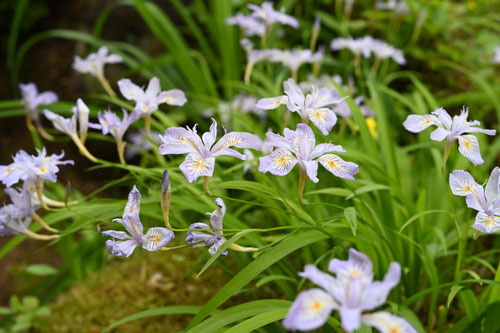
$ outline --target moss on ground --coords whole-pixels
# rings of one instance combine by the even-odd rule
[[[204,305],[230,278],[219,265],[213,264],[199,279],[195,277],[199,268],[193,272],[193,264],[199,257],[202,252],[196,249],[186,248],[181,251],[134,254],[133,258],[112,260],[104,269],[90,277],[87,281],[74,284],[71,289],[61,294],[50,306],[53,315],[43,320],[47,326],[46,332],[98,332],[122,318],[147,309],[175,305]],[[137,320],[117,327],[114,332],[174,332],[185,328],[191,317],[187,315],[176,315],[174,316],[160,316]],[[249,298],[242,295],[231,301],[235,303],[239,303]],[[225,264],[232,266],[230,256],[223,259]]]

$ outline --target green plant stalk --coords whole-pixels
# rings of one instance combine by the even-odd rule
[[[107,93],[112,97],[116,97],[116,94],[105,77],[101,75],[100,74],[97,78]]]
[[[30,214],[30,215],[41,227],[50,232],[56,233],[60,232],[58,230],[49,226],[39,215],[32,211]]]
[[[300,170],[300,175],[299,182],[298,193],[299,203],[302,205],[304,205],[303,198],[303,194],[305,183],[307,179],[307,174],[305,170],[301,167]]]
[[[43,182],[42,182],[40,177],[38,175],[36,183],[36,190],[38,198],[39,201],[43,209],[48,210],[50,209],[46,206],[46,205],[43,199]]]
[[[446,164],[451,148],[453,141],[449,141],[447,140],[445,144],[443,159],[443,161],[441,166],[441,170],[444,174]]]
[[[209,188],[209,182],[211,177],[209,176],[203,176],[203,186],[205,191],[208,196],[213,196],[213,195]]]
[[[144,116],[145,124],[145,128],[148,138],[152,140],[151,131],[151,113],[146,113]]]

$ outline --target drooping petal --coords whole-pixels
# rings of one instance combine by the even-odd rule
[[[340,306],[339,311],[340,319],[342,327],[346,332],[351,332],[360,328],[361,324],[361,310],[358,308],[349,308],[344,306]]]
[[[149,251],[157,251],[164,247],[168,243],[174,239],[174,234],[172,230],[165,228],[159,227],[155,227],[148,230],[144,236],[144,240],[142,246],[145,249]]]
[[[376,328],[380,333],[417,333],[418,331],[405,319],[401,317],[397,316],[385,311],[381,311],[362,315],[361,320],[362,323],[368,326]]]
[[[121,93],[127,100],[131,100],[138,101],[138,100],[143,98],[144,96],[144,92],[140,87],[135,84],[129,79],[122,79],[117,82],[119,89]]]
[[[216,157],[224,155],[235,155],[227,151],[227,148],[231,147],[242,148],[250,148],[256,150],[260,150],[262,145],[262,140],[256,135],[245,132],[228,132],[214,145],[210,151],[213,157]]]
[[[405,121],[404,120],[403,126],[409,131],[415,133],[421,132],[422,131],[428,127],[432,125],[436,125],[440,124],[436,116],[432,115],[409,115]]]
[[[458,137],[459,149],[460,153],[468,159],[475,165],[479,165],[484,163],[480,153],[480,149],[478,141],[476,137],[472,135],[462,135]]]
[[[212,256],[217,252],[220,247],[221,246],[226,242],[226,238],[222,238],[218,240],[208,249],[209,254]],[[222,256],[226,256],[228,255],[228,251],[226,250],[219,255]]]
[[[209,132],[205,132],[202,136],[202,139],[204,144],[207,148],[208,149],[215,143],[217,136],[217,122],[212,117],[212,124],[211,124]]]
[[[125,232],[121,231],[110,230],[109,230],[101,232],[101,234],[104,236],[109,236],[118,239],[128,239],[132,238]]]
[[[182,90],[178,89],[172,89],[160,93],[158,96],[157,101],[158,104],[162,103],[166,103],[170,105],[179,106],[183,106],[187,101],[185,94]]]
[[[68,136],[73,137],[71,136],[76,136],[76,129],[75,127],[72,119],[65,118],[46,109],[43,112],[46,118],[50,120],[55,128],[60,131],[66,133]]]
[[[265,110],[275,109],[279,107],[280,105],[287,104],[288,100],[288,98],[285,94],[281,96],[268,98],[263,98],[258,101],[255,105],[255,107],[254,107],[256,111]]]
[[[213,175],[215,162],[215,158],[211,157],[205,158],[198,154],[199,153],[193,152],[195,153],[189,153],[184,161],[180,166],[181,170],[189,182],[191,183],[197,180],[201,176],[207,176],[211,177]]]
[[[291,154],[289,150],[283,148],[279,148],[271,153],[270,155],[259,158],[259,166],[258,170],[264,173],[269,172],[274,175],[283,176],[289,173],[298,162],[297,158]]]
[[[308,176],[313,182],[317,183],[320,180],[317,178],[318,162],[314,160],[312,161],[303,161],[302,163],[304,164],[306,172]]]
[[[295,331],[297,330],[308,331],[316,329],[324,325],[330,315],[331,311],[338,308],[338,306],[332,297],[324,291],[317,288],[315,288],[299,293],[282,323],[284,328],[288,330]]]
[[[450,135],[451,132],[442,127],[438,127],[431,133],[430,137],[433,141],[437,141],[439,142],[443,140]]]
[[[54,92],[50,91],[45,91],[47,92],[40,93],[33,102],[33,104],[37,106],[49,104],[54,103],[58,101],[58,97]]]
[[[326,154],[319,157],[318,160],[325,168],[336,176],[345,179],[354,180],[353,176],[359,172],[359,168],[357,164],[351,162],[347,162],[342,159],[336,155],[332,154]]]
[[[324,135],[328,135],[333,127],[337,121],[337,117],[333,111],[329,109],[325,108],[321,108],[317,109],[309,109],[308,116],[311,121]]]
[[[341,97],[338,92],[334,89],[330,89],[325,87],[318,89],[313,89],[312,93],[306,96],[306,106],[311,109],[315,109],[322,108],[328,105],[336,104],[340,103],[349,96]]]
[[[477,188],[480,187],[469,172],[461,170],[454,170],[449,177],[449,182],[451,190],[454,195],[463,196],[470,194],[474,194]]]
[[[474,127],[470,127],[463,132],[465,133],[481,133],[492,136],[495,135],[496,135],[496,130],[492,129],[485,129]]]
[[[164,136],[160,135],[159,136],[163,144],[159,146],[159,151],[161,155],[172,154],[201,153],[204,147],[203,143],[199,137],[196,133],[195,128],[191,129],[187,129],[180,127],[171,127],[166,130]]]
[[[186,243],[191,244],[194,248],[198,247],[202,247],[206,245],[213,244],[212,238],[213,239],[217,237],[213,235],[213,231],[199,231],[189,230],[186,235]],[[190,225],[188,229],[210,229],[210,226],[204,223],[197,222]]]
[[[107,240],[105,243],[107,249],[112,255],[116,256],[120,256],[129,257],[133,252],[138,245],[139,245],[135,239],[131,239],[131,240],[116,242],[113,240]]]
[[[487,200],[488,203],[493,203],[500,199],[500,169],[499,167],[495,167],[491,173],[485,188],[485,196]]]
[[[27,171],[14,163],[9,165],[4,166],[0,166],[0,181],[7,187],[9,187],[17,183],[22,179],[26,177],[27,173]]]
[[[322,288],[331,295],[335,295],[334,289],[338,282],[333,276],[320,270],[314,265],[309,264],[304,266],[304,272],[299,273],[300,276],[306,278],[312,282],[316,285]]]
[[[479,231],[487,233],[492,233],[497,231],[500,230],[500,216],[490,216],[482,212],[478,212],[474,223],[472,227]]]
[[[447,111],[442,108],[439,108],[434,111],[431,113],[437,116],[439,121],[446,129],[451,130],[452,126],[452,120],[451,116],[447,113]]]
[[[401,265],[397,262],[392,262],[390,265],[387,273],[382,281],[375,281],[364,291],[362,303],[359,305],[362,310],[372,310],[381,305],[386,301],[392,289],[399,283],[401,275]]]
[[[328,143],[324,143],[316,146],[312,152],[310,156],[311,159],[314,159],[326,153],[333,152],[337,152],[344,153],[346,152],[342,147],[341,145],[335,145]]]
[[[138,213],[137,211],[136,213],[126,214],[123,216],[122,223],[126,229],[132,236],[135,239],[139,241],[142,238],[143,234],[143,226]]]

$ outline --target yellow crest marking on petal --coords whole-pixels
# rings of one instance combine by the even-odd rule
[[[311,310],[315,312],[319,311],[323,308],[324,304],[324,302],[320,301],[316,301],[312,304],[311,309]]]
[[[10,173],[13,169],[14,168],[10,167],[3,173],[6,175]]]
[[[169,103],[173,100],[172,99],[171,97],[167,97],[163,100],[167,103]]]
[[[149,110],[149,106],[145,105],[144,104],[143,109],[144,111],[148,111]]]
[[[38,170],[40,170],[40,173],[44,174],[48,171],[47,168],[43,167],[42,167]]]

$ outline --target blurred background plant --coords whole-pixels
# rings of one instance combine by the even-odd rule
[[[248,291],[248,299],[269,298],[293,299],[304,284],[297,274],[306,262],[324,265],[333,257],[345,257],[347,247],[354,245],[372,258],[377,276],[386,271],[389,261],[400,261],[404,272],[401,285],[392,295],[393,309],[415,324],[419,319],[426,331],[478,331],[496,327],[491,321],[500,300],[500,291],[489,284],[500,281],[498,266],[499,241],[495,235],[486,235],[473,242],[472,215],[460,198],[451,197],[446,175],[440,172],[442,145],[429,141],[428,134],[416,135],[406,132],[401,125],[408,114],[426,114],[441,105],[455,115],[464,104],[471,108],[470,118],[482,121],[484,128],[500,129],[500,65],[492,63],[495,46],[500,45],[500,1],[438,1],[406,0],[397,10],[378,5],[374,1],[278,0],[274,6],[299,20],[299,29],[278,25],[271,28],[265,42],[266,49],[308,49],[316,17],[322,20],[317,45],[326,47],[320,74],[339,75],[350,96],[363,96],[374,114],[375,124],[366,123],[362,110],[351,97],[347,101],[353,117],[339,122],[328,138],[347,149],[346,159],[361,165],[357,182],[342,181],[320,172],[321,183],[306,185],[304,208],[296,205],[297,174],[279,178],[258,173],[253,167],[243,176],[244,161],[233,165],[223,160],[212,182],[214,192],[223,198],[231,209],[224,227],[237,229],[297,226],[313,221],[315,227],[305,233],[250,232],[243,237],[248,244],[259,247],[275,244],[258,257],[232,252],[230,258],[218,259],[208,271],[218,276],[213,283],[222,288],[205,307],[166,309],[154,312],[156,306],[167,307],[183,295],[165,295],[164,303],[154,301],[121,313],[122,317],[150,309],[147,315],[198,314],[191,327],[218,308],[239,291]],[[19,148],[31,152],[45,144],[51,153],[64,149],[77,167],[62,167],[59,184],[47,184],[53,198],[64,201],[66,182],[71,181],[71,199],[82,203],[70,209],[58,209],[46,212],[44,221],[63,230],[63,237],[48,246],[20,235],[0,240],[1,285],[0,302],[7,305],[12,294],[27,295],[2,313],[0,324],[12,330],[22,324],[41,331],[41,315],[49,313],[45,305],[53,308],[51,319],[86,310],[72,307],[69,299],[83,289],[101,301],[91,305],[100,310],[108,304],[93,277],[111,261],[99,232],[111,219],[121,215],[127,193],[136,183],[144,194],[143,220],[147,226],[162,224],[159,187],[163,168],[168,167],[173,183],[172,221],[176,226],[186,228],[213,208],[213,200],[202,193],[201,183],[188,184],[178,170],[181,158],[165,159],[157,154],[157,143],[151,143],[153,154],[141,148],[127,167],[105,164],[95,165],[78,154],[72,143],[44,121],[44,126],[57,140],[48,143],[25,129],[24,114],[17,85],[21,82],[36,82],[40,91],[54,90],[61,99],[49,109],[67,117],[79,96],[90,106],[92,119],[112,103],[131,110],[133,105],[107,95],[93,77],[80,75],[71,69],[74,54],[84,56],[103,45],[124,58],[124,64],[107,67],[106,76],[114,88],[119,78],[130,78],[144,86],[153,75],[161,79],[162,89],[184,89],[189,102],[180,109],[169,107],[153,114],[152,129],[161,134],[167,127],[198,124],[203,132],[209,128],[208,115],[222,121],[228,129],[255,133],[263,137],[268,128],[281,133],[284,110],[270,110],[265,117],[228,105],[240,93],[258,98],[282,95],[282,84],[292,73],[279,63],[261,62],[254,66],[249,86],[243,82],[246,60],[245,50],[238,44],[243,32],[224,21],[238,11],[250,13],[246,5],[260,1],[179,0],[161,1],[84,1],[58,2],[19,0],[0,3],[2,33],[1,74],[5,79],[0,82],[0,164],[7,164]],[[372,76],[372,58],[361,61],[361,74],[355,75],[355,58],[348,50],[330,51],[330,43],[334,38],[369,35],[405,51],[406,66],[385,60]],[[458,169],[470,170],[476,180],[486,180],[492,168],[500,163],[500,139],[480,136],[484,164],[475,168],[454,149],[450,155],[447,171]],[[255,318],[264,325],[276,321],[290,303],[248,303],[248,314],[218,328]],[[90,132],[87,149],[116,163],[114,142],[100,133]],[[200,257],[182,261],[190,276],[200,271],[209,257],[205,251],[196,251]],[[131,263],[117,260],[116,272],[125,277],[150,255],[142,252]],[[195,281],[187,277],[176,280],[176,288],[186,289],[205,281],[207,272]],[[299,68],[298,81],[306,81],[314,66],[306,64]],[[120,319],[111,315],[92,327],[100,330]],[[327,241],[313,232],[319,227],[331,233]],[[147,270],[152,276],[131,278],[137,283],[151,279],[156,270]],[[252,289],[273,284],[262,296]],[[127,284],[115,278],[115,288],[128,290]],[[183,298],[182,305],[199,306],[204,304]],[[277,317],[258,317],[265,308]],[[279,323],[270,324],[264,331],[279,330]],[[338,323],[332,321],[325,331],[337,329]],[[343,92],[343,88],[331,78],[329,82]],[[143,120],[132,126],[137,130],[143,128]],[[172,267],[172,279],[180,273]],[[228,314],[221,311],[214,321]],[[177,245],[182,244],[182,236],[178,234]],[[59,331],[72,331],[67,325]],[[253,37],[258,49],[260,39]]]

